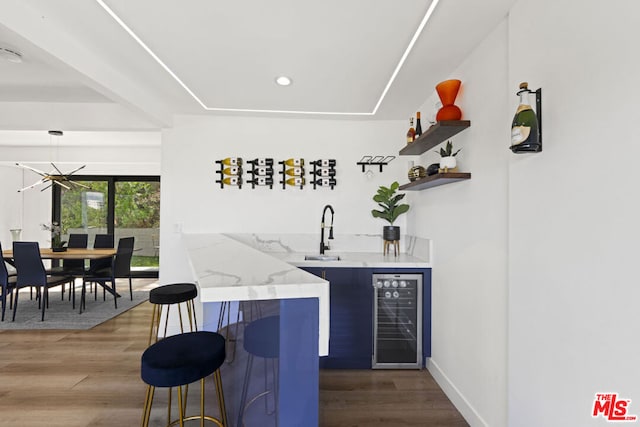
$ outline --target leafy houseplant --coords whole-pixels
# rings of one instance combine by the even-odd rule
[[[401,204],[400,202],[406,195],[397,193],[399,186],[399,182],[393,182],[390,187],[380,186],[377,192],[373,197],[373,199],[381,209],[371,211],[374,218],[381,218],[387,221],[391,225],[383,227],[383,239],[386,241],[398,241],[400,238],[400,227],[393,225],[394,221],[402,214],[409,210],[409,204]]]
[[[51,225],[45,224],[41,224],[42,229],[46,230],[51,232],[51,248],[55,251],[62,251],[66,250],[65,245],[68,242],[62,241],[61,234],[61,228],[59,224],[54,221]]]
[[[462,149],[458,149],[457,151],[453,152],[453,146],[450,140],[449,140],[444,148],[441,147],[439,150],[435,150],[441,155],[441,159],[439,165],[440,169],[444,169],[445,173],[449,169],[453,169],[457,166],[457,162],[455,157]]]

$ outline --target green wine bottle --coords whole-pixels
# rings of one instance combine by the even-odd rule
[[[529,102],[529,95],[531,92],[528,88],[528,83],[524,82],[519,85],[520,89],[517,94],[520,96],[520,101],[512,123],[511,136],[511,149],[514,153],[527,152],[541,152],[541,146],[539,137],[538,120],[536,115]]]

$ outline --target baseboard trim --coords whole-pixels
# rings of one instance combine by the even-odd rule
[[[426,358],[425,363],[427,369],[440,387],[469,424],[472,426],[479,426],[490,427],[482,418],[464,396],[434,361],[430,358]]]

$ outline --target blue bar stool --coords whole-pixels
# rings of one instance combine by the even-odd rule
[[[172,306],[177,305],[181,333],[185,332],[185,327],[182,310],[183,305],[185,306],[188,325],[191,332],[198,330],[195,309],[194,301],[198,294],[196,285],[191,283],[178,283],[176,284],[169,284],[152,289],[149,294],[149,301],[153,306],[151,327],[148,344],[149,345],[157,341],[159,336],[166,337],[170,310]],[[161,335],[159,330],[160,328],[163,310],[165,311],[164,326],[164,333]]]
[[[155,387],[178,387],[178,405],[179,419],[169,421],[168,425],[177,425],[183,427],[185,421],[194,420],[200,420],[200,427],[204,427],[204,420],[210,421],[221,427],[228,427],[220,369],[225,359],[225,339],[217,333],[204,331],[198,331],[171,336],[161,340],[147,348],[144,352],[141,359],[141,378],[148,385],[145,400],[142,423],[142,427],[148,427],[149,423]],[[182,401],[182,387],[199,380],[200,384],[200,415],[190,416],[185,416],[185,406]],[[217,394],[220,415],[220,419],[205,415],[205,378],[213,373]]]
[[[266,317],[253,321],[246,326],[244,330],[244,335],[243,346],[248,355],[244,381],[240,401],[237,427],[244,427],[243,421],[244,413],[250,405],[262,397],[265,397],[265,411],[267,406],[266,398],[273,391],[277,424],[277,412],[278,390],[277,366],[279,354],[279,350],[280,316],[275,315]],[[265,359],[265,390],[252,398],[248,403],[246,403],[253,362],[255,356]],[[273,390],[268,390],[268,381],[267,362],[269,359],[273,365]]]
[[[177,309],[181,333],[198,331],[197,324],[194,301],[198,294],[196,285],[191,283],[177,283],[165,285],[152,289],[149,294],[149,301],[153,306],[152,318],[150,332],[148,342],[148,346],[167,336],[167,332],[170,313],[173,305]],[[169,423],[172,417],[171,412],[172,390],[170,387],[167,391],[168,395],[168,405],[167,422]],[[184,387],[183,409],[187,406],[188,385]],[[162,334],[160,328],[163,315],[164,311],[164,330]],[[183,308],[186,308],[186,322],[183,316]],[[188,320],[188,331],[185,324]]]

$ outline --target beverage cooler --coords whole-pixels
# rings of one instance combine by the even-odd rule
[[[372,369],[422,369],[422,274],[373,274],[374,297],[373,348]]]

